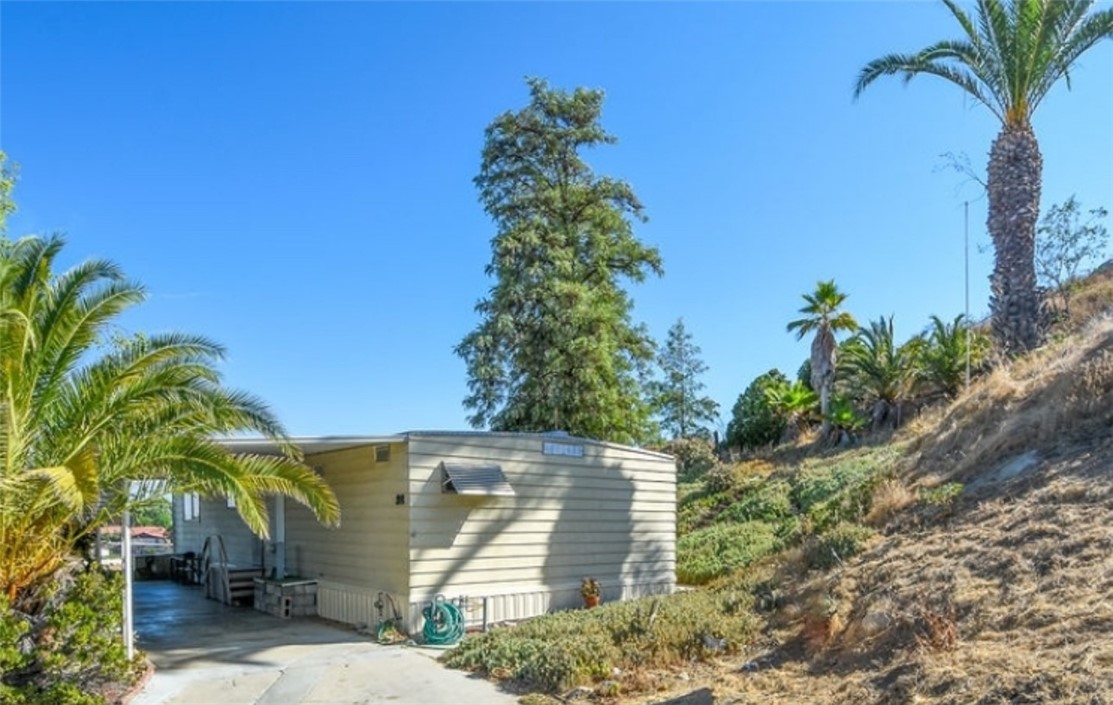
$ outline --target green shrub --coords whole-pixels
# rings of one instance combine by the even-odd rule
[[[951,482],[926,490],[921,493],[921,501],[926,505],[930,507],[948,508],[953,505],[965,490],[964,484],[957,482]]]
[[[741,491],[743,496],[720,513],[716,520],[737,523],[751,521],[763,521],[769,523],[776,523],[793,515],[792,486],[785,480],[772,480],[756,479],[750,481],[750,487]]]
[[[581,683],[590,682],[609,676],[616,664],[615,649],[602,631],[591,629],[577,634],[567,634],[555,639],[531,643],[535,648],[527,648],[523,651],[530,656],[519,664],[514,673],[515,679],[548,690],[565,690]]]
[[[719,464],[704,476],[704,482],[708,492],[733,492],[744,486],[754,478],[763,478],[768,476],[776,467],[768,461],[761,459],[754,459],[732,464]]]
[[[834,464],[802,469],[794,480],[792,498],[800,513],[809,520],[812,532],[819,533],[842,522],[860,520],[869,510],[874,488],[885,475],[873,459],[856,457]]]
[[[737,477],[734,465],[721,464],[716,466],[705,475],[704,480],[708,493],[719,493],[728,492],[734,489],[737,483]]]
[[[787,419],[773,408],[768,399],[766,390],[785,384],[789,381],[780,371],[774,369],[755,378],[737,400],[732,410],[732,418],[727,427],[726,442],[731,446],[746,449],[775,445],[784,434],[787,426]]]
[[[26,657],[19,647],[19,641],[30,631],[30,625],[26,619],[11,610],[6,595],[0,592],[0,683],[5,674],[18,669],[26,663]]]
[[[679,438],[671,441],[664,447],[664,452],[674,456],[678,474],[683,478],[694,478],[705,474],[718,465],[719,461],[709,440],[698,438]]]
[[[122,579],[118,574],[107,575],[97,570],[73,574],[62,574],[43,591],[41,604],[35,615],[25,615],[11,609],[4,597],[0,600],[0,702],[27,705],[99,705],[105,699],[96,694],[99,687],[108,683],[127,681],[130,677],[130,667],[120,636],[122,625]]]
[[[7,686],[0,685],[0,704],[5,705],[105,705],[105,698],[96,694],[83,692],[80,688],[70,683],[58,683],[41,690],[33,687],[11,688]]]
[[[810,569],[828,570],[862,551],[867,541],[874,535],[874,531],[866,527],[854,524],[840,524],[830,531],[822,535],[810,537],[804,544],[805,561]]]
[[[710,580],[747,565],[773,552],[783,545],[777,534],[777,526],[762,521],[751,521],[738,524],[717,524],[697,530],[680,538],[677,547],[677,577],[680,582],[688,584],[703,584]]]
[[[735,653],[757,633],[759,623],[752,611],[753,597],[747,592],[702,590],[604,605],[596,609],[562,612],[525,621],[513,627],[497,629],[486,634],[469,638],[442,658],[448,666],[479,672],[495,678],[512,680],[527,687],[552,693],[614,677],[614,668],[624,673],[638,667],[657,667],[706,658],[719,652]]]
[[[731,496],[724,492],[704,492],[687,495],[678,505],[677,528],[678,535],[684,535],[710,522],[719,512],[722,507],[728,505],[731,500]]]

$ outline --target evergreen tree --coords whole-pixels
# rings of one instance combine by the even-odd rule
[[[603,92],[579,88],[570,93],[550,88],[544,80],[529,79],[531,103],[520,111],[503,113],[487,127],[480,174],[475,178],[482,204],[497,227],[487,274],[497,280],[489,294],[476,305],[482,321],[455,349],[467,364],[470,394],[464,399],[472,426],[517,431],[565,430],[576,435],[620,442],[639,442],[652,436],[651,408],[644,398],[641,376],[653,359],[655,345],[643,326],[631,322],[632,302],[621,285],[623,279],[639,282],[649,273],[662,274],[659,252],[634,238],[631,219],[645,221],[642,205],[626,182],[596,175],[580,156],[580,151],[617,141],[600,126]]]
[[[718,415],[718,404],[708,397],[699,395],[706,385],[698,378],[709,369],[700,358],[701,349],[695,345],[681,318],[669,330],[667,340],[658,353],[657,361],[664,378],[649,384],[651,400],[661,420],[662,428],[676,438],[687,438],[701,431],[701,422],[713,423]]]
[[[745,449],[754,448],[774,444],[780,440],[788,426],[786,418],[775,410],[769,398],[768,390],[790,386],[787,379],[778,369],[773,369],[756,378],[739,397],[732,410],[732,419],[728,424],[726,441],[729,445]]]

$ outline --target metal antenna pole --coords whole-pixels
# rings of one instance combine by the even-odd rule
[[[964,229],[965,303],[966,349],[965,386],[968,391],[970,385],[971,369],[971,330],[969,284],[969,202],[964,200]]]

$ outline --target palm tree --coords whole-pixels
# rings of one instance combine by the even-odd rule
[[[1069,71],[1081,55],[1104,38],[1113,37],[1113,9],[1089,13],[1093,0],[978,0],[976,16],[972,18],[952,0],[942,0],[964,31],[961,39],[940,41],[914,54],[891,54],[870,62],[860,71],[854,91],[855,99],[878,77],[902,73],[905,83],[920,74],[933,75],[954,83],[991,111],[1003,125],[991,148],[987,185],[989,204],[987,227],[994,242],[996,257],[991,282],[992,329],[1005,353],[1016,354],[1033,348],[1042,343],[1044,328],[1034,266],[1034,244],[1042,181],[1042,156],[1030,121],[1033,113],[1060,77],[1069,81]]]
[[[819,393],[821,414],[827,416],[835,374],[837,355],[836,332],[855,331],[858,327],[852,315],[839,309],[848,296],[838,290],[834,280],[818,282],[814,293],[802,295],[808,305],[798,310],[807,317],[790,322],[786,327],[789,332],[796,331],[798,341],[814,331],[815,335],[811,346],[810,367],[812,389]]]
[[[949,398],[954,398],[963,387],[966,375],[968,344],[970,367],[975,371],[982,367],[990,350],[989,338],[981,331],[968,329],[964,315],[960,314],[948,324],[936,316],[931,316],[931,324],[919,352],[920,377],[932,390]]]
[[[916,379],[917,339],[899,346],[895,343],[892,316],[869,322],[869,328],[862,328],[844,349],[843,359],[845,371],[855,394],[861,400],[872,406],[871,423],[875,429],[891,419],[894,426],[899,426],[901,405],[910,395]]]
[[[167,491],[192,491],[232,498],[243,520],[260,536],[267,535],[266,497],[272,493],[287,495],[306,505],[322,522],[335,523],[339,517],[338,501],[322,479],[299,461],[274,415],[255,397],[223,387],[215,365],[224,353],[219,346],[201,337],[173,334],[108,338],[115,318],[145,298],[141,287],[125,279],[116,264],[99,260],[85,262],[57,275],[53,266],[64,244],[60,238],[27,237],[16,242],[0,237],[0,589],[12,603],[34,604],[36,589],[70,561],[82,541],[137,499],[133,487],[159,497]],[[284,456],[236,455],[214,442],[212,437],[246,432],[261,434],[278,441]]]

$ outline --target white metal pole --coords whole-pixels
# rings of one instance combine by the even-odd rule
[[[285,497],[281,494],[275,494],[274,529],[275,567],[275,578],[280,581],[286,577],[285,536],[286,532],[285,511]]]
[[[121,555],[124,580],[123,631],[124,644],[128,661],[134,658],[133,627],[133,587],[132,580],[133,566],[130,531],[130,512],[128,508],[130,501],[130,483],[125,483],[125,506],[122,517],[121,536]]]
[[[969,280],[969,201],[964,201],[964,233],[965,297],[965,314],[964,319],[966,330],[966,349],[965,388],[969,390],[971,373],[971,332],[970,309]]]

